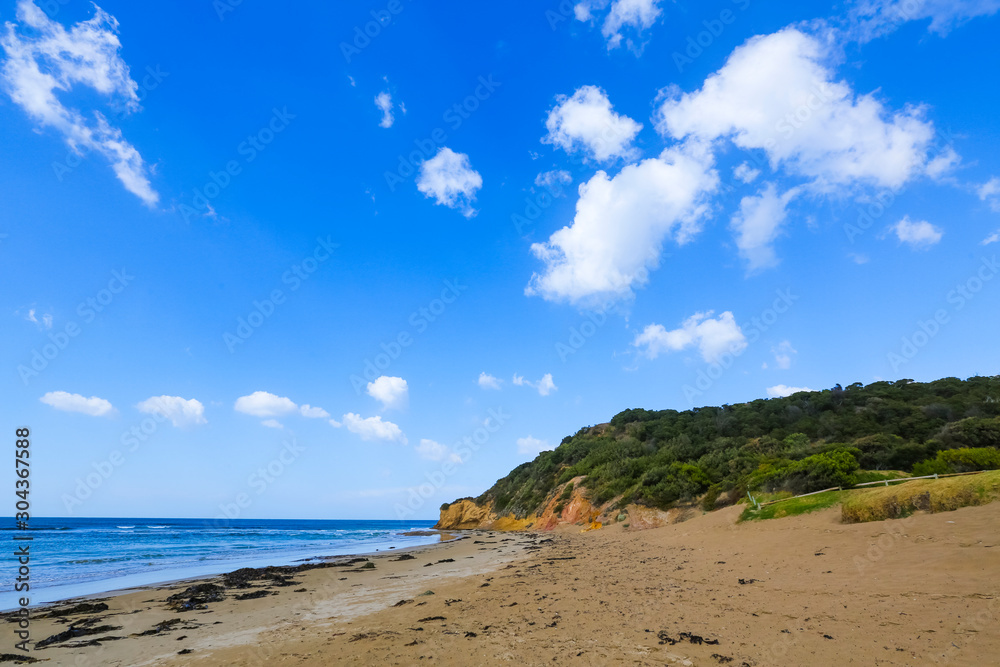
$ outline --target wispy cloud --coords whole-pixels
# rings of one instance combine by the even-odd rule
[[[71,91],[78,85],[92,89],[118,107],[132,112],[139,108],[138,88],[119,52],[118,23],[114,17],[95,5],[93,18],[76,24],[68,30],[50,18],[30,0],[19,0],[16,13],[17,23],[8,22],[0,43],[6,54],[0,74],[5,89],[12,99],[41,127],[54,129],[61,134],[70,148],[79,155],[89,149],[107,158],[123,186],[149,206],[155,205],[159,198],[149,182],[149,171],[139,152],[124,138],[120,129],[113,127],[99,110],[94,110],[90,119],[78,110],[64,106],[57,94]]]

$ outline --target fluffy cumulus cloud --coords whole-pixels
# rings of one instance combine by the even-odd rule
[[[783,168],[791,174],[809,179],[817,192],[860,182],[895,189],[926,170],[928,147],[934,134],[933,126],[922,118],[919,107],[890,111],[873,94],[857,95],[847,83],[837,81],[828,64],[832,58],[824,41],[790,27],[773,34],[755,37],[734,51],[720,70],[707,78],[700,90],[685,94],[672,87],[658,112],[657,127],[663,135],[675,138],[694,137],[708,142],[727,138],[744,150],[764,150],[773,169]]]
[[[657,268],[663,243],[668,237],[682,244],[699,231],[708,208],[706,195],[718,188],[718,175],[712,167],[712,156],[700,145],[688,143],[665,150],[661,156],[625,167],[613,178],[602,170],[581,186],[573,224],[553,233],[547,242],[532,244],[532,253],[545,264],[544,272],[534,274],[526,290],[527,295],[539,295],[546,299],[588,305],[631,297],[633,288],[646,284],[649,270]]]
[[[284,427],[282,423],[275,419],[266,419],[261,422],[262,425],[269,428],[278,429],[283,429]]]
[[[460,210],[466,218],[472,218],[476,213],[472,206],[477,191],[482,188],[483,180],[480,174],[472,169],[468,154],[457,153],[446,147],[442,147],[434,157],[422,163],[417,181],[418,190],[429,198],[434,198],[437,204]]]
[[[778,259],[773,245],[778,236],[787,217],[787,206],[797,193],[797,189],[794,188],[780,195],[773,183],[769,183],[758,195],[745,197],[741,200],[740,211],[733,216],[730,224],[740,256],[746,261],[748,273],[752,273],[778,265]]]
[[[367,394],[382,403],[383,409],[400,409],[405,408],[408,402],[408,385],[405,379],[398,377],[382,376],[367,385]]]
[[[186,427],[207,423],[204,414],[204,405],[196,399],[185,399],[181,397],[163,395],[147,399],[136,406],[140,412],[148,414],[158,414],[170,420],[175,427]]]
[[[501,381],[497,378],[483,371],[478,378],[478,384],[480,388],[484,389],[501,390]]]
[[[800,392],[812,392],[812,389],[805,387],[792,387],[781,384],[767,388],[767,394],[769,398],[787,397]]]
[[[607,9],[601,30],[608,43],[609,50],[619,47],[624,39],[629,48],[636,49],[638,45],[632,38],[625,38],[623,34],[627,28],[631,28],[639,35],[653,26],[662,13],[660,6],[661,0],[612,0],[608,10],[608,0],[583,0],[574,6],[574,13],[577,20],[586,22],[594,20]]]
[[[630,144],[643,126],[626,116],[615,113],[605,92],[599,87],[587,85],[577,90],[572,97],[558,96],[556,106],[549,112],[546,122],[547,135],[541,141],[559,147],[569,153],[580,151],[590,158],[600,162],[611,161],[619,158],[630,159],[637,153]]]
[[[732,312],[724,312],[717,318],[712,319],[713,311],[698,313],[686,319],[680,328],[669,330],[658,324],[650,324],[634,339],[633,344],[648,358],[655,359],[662,353],[679,351],[693,347],[697,347],[703,359],[710,363],[716,362],[726,353],[736,354],[742,352],[747,346],[747,341]]]
[[[330,417],[329,413],[325,410],[321,408],[308,405],[302,405],[299,409],[300,413],[303,417],[320,419]]]
[[[393,105],[391,93],[384,91],[378,94],[375,98],[375,106],[381,111],[382,115],[379,126],[383,128],[391,128],[394,123],[395,119],[392,109]]]
[[[6,55],[0,71],[3,86],[14,102],[24,110],[39,127],[49,128],[61,134],[70,149],[79,154],[90,151],[107,159],[124,187],[151,207],[160,199],[149,182],[148,168],[140,154],[107,119],[99,110],[89,115],[64,105],[58,95],[79,88],[89,88],[118,108],[133,112],[139,108],[138,87],[120,54],[121,44],[118,37],[118,21],[97,6],[91,19],[73,25],[69,30],[51,19],[30,0],[19,0],[16,12],[17,22],[6,24],[0,43]]]
[[[907,216],[891,227],[890,232],[895,235],[899,242],[909,245],[912,249],[921,250],[926,249],[940,242],[943,236],[941,229],[926,221],[913,221]]]
[[[853,36],[858,40],[867,41],[892,32],[901,25],[910,21],[929,21],[928,30],[942,36],[946,35],[956,27],[976,17],[992,15],[1000,11],[1000,0],[860,0],[851,11]]]
[[[238,412],[261,418],[270,418],[283,416],[298,412],[298,406],[287,397],[282,397],[263,391],[257,391],[252,394],[238,398],[233,408]]]
[[[744,162],[733,169],[733,177],[747,184],[751,183],[759,177],[761,173],[761,171],[750,166],[749,162]]]
[[[61,411],[80,413],[98,417],[115,415],[115,409],[109,401],[96,397],[87,398],[79,394],[73,394],[63,391],[46,392],[40,399],[41,402]]]
[[[535,438],[530,435],[526,437],[518,438],[516,442],[519,454],[524,455],[536,456],[544,451],[548,451],[553,449],[546,441]]]
[[[514,375],[512,381],[515,386],[526,386],[536,389],[541,396],[547,396],[558,389],[553,380],[552,373],[547,373],[539,381],[535,382],[526,379],[522,376]]]
[[[1000,178],[993,176],[990,180],[977,187],[976,192],[981,200],[988,203],[993,211],[1000,212]]]
[[[378,441],[395,442],[406,445],[408,441],[399,426],[389,421],[385,421],[379,416],[364,418],[354,413],[348,413],[343,416],[343,424],[349,431],[358,435],[365,441]]]
[[[415,449],[418,455],[425,460],[438,461],[451,461],[457,463],[462,463],[461,457],[447,446],[428,439],[421,439],[420,443]]]

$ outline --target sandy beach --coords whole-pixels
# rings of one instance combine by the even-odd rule
[[[728,665],[993,665],[1000,648],[1000,503],[937,514],[919,514],[903,520],[850,525],[840,524],[840,508],[785,519],[737,524],[738,508],[730,508],[657,529],[630,532],[618,525],[584,533],[577,528],[547,533],[468,533],[460,540],[404,552],[384,552],[340,566],[246,580],[231,576],[216,602],[191,598],[191,582],[86,601],[109,608],[66,616],[33,619],[31,629],[36,641],[73,628],[106,629],[38,648],[31,656],[60,665],[232,665],[433,664]],[[4,653],[14,644],[12,623],[3,627]],[[205,583],[225,586],[227,579],[214,577]]]

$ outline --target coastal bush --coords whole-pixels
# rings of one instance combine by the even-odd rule
[[[714,487],[729,500],[745,496],[747,490],[784,490],[797,494],[874,479],[872,471],[948,471],[986,465],[987,459],[938,458],[939,451],[996,447],[1000,440],[1000,376],[917,383],[907,379],[892,382],[858,383],[817,392],[800,392],[793,396],[682,411],[633,409],[621,411],[606,424],[585,427],[565,438],[555,450],[542,453],[533,461],[518,466],[477,499],[480,504],[492,501],[496,512],[522,518],[541,510],[557,488],[581,476],[575,487],[586,487],[590,500],[599,506],[617,498],[621,507],[633,502],[659,507],[698,498]]]
[[[981,448],[966,448],[950,449],[939,451],[936,458],[925,461],[914,466],[914,475],[918,476],[1000,469],[1000,450],[992,447],[985,447]]]
[[[574,490],[574,483],[569,483],[564,489],[559,499],[565,501],[570,499]]]

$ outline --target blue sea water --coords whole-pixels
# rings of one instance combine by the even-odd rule
[[[69,519],[31,518],[30,532],[0,529],[0,539],[8,543],[2,550],[11,554],[24,542],[14,542],[14,536],[30,535],[30,592],[13,591],[19,565],[15,557],[0,558],[0,611],[16,608],[20,597],[28,595],[31,605],[186,578],[219,574],[243,567],[292,564],[325,556],[363,553],[436,543],[440,536],[406,536],[401,533],[431,528],[433,521],[299,520],[230,520],[223,527],[210,520],[196,519],[73,518]]]

